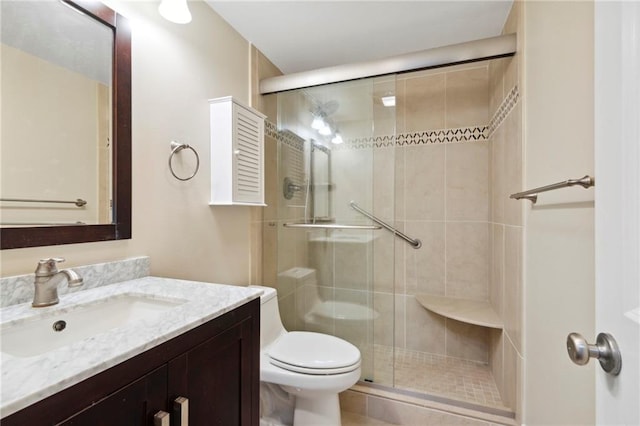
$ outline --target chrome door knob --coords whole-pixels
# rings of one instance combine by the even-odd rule
[[[567,350],[570,358],[576,365],[586,365],[590,358],[598,359],[603,370],[609,374],[616,375],[620,373],[622,363],[621,356],[616,340],[609,333],[600,333],[597,337],[596,344],[589,344],[583,336],[577,333],[570,333],[567,338]]]

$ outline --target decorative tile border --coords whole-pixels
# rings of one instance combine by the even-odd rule
[[[277,125],[269,120],[265,120],[265,135],[266,137],[270,137],[274,139],[278,139],[278,134]]]
[[[514,86],[509,92],[487,125],[481,126],[431,130],[419,132],[401,133],[397,135],[386,135],[346,140],[344,144],[332,146],[331,149],[335,151],[359,149],[371,149],[398,146],[405,146],[439,144],[475,142],[488,140],[511,112],[518,102],[520,97],[518,87]],[[305,140],[287,130],[278,132],[276,124],[266,121],[265,130],[267,135],[295,149],[303,150]]]
[[[305,140],[291,131],[287,130],[278,130],[276,124],[265,119],[265,136],[270,137],[291,147],[298,150],[303,150],[304,146]]]
[[[405,146],[438,144],[471,142],[486,141],[488,138],[488,126],[478,126],[476,127],[471,127],[448,129],[441,129],[421,132],[401,133],[397,135],[389,135],[347,140],[344,144],[332,147],[334,151],[362,149],[370,149],[391,147],[395,146],[400,147]]]
[[[484,141],[488,139],[488,126],[433,130],[429,131],[408,133],[403,133],[396,135],[386,135],[367,138],[360,138],[347,140],[344,144],[332,146],[331,151],[384,148],[396,146],[403,146],[437,144],[471,142]],[[281,131],[273,138],[297,150],[303,151],[304,147],[304,140],[291,132],[287,131]]]
[[[493,134],[500,126],[504,120],[511,112],[518,102],[520,97],[518,87],[516,84],[509,92],[498,108],[489,122],[488,128],[489,130],[488,134],[489,139]]]
[[[421,132],[407,133],[399,134],[396,140],[396,145],[400,146],[411,145],[434,144],[468,142],[482,141],[487,139],[487,126],[479,126],[475,127],[471,127],[448,129],[444,129]]]
[[[331,147],[331,151],[336,151],[360,149],[365,149],[380,148],[393,147],[397,142],[397,136],[395,139],[393,135],[385,135],[383,136],[378,136],[366,138],[348,139],[341,145],[335,145]]]

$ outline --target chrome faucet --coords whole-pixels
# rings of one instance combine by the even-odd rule
[[[83,284],[83,279],[74,271],[70,269],[58,270],[57,263],[64,262],[64,258],[49,258],[40,260],[35,271],[35,292],[32,307],[44,307],[53,305],[59,302],[57,290],[58,284],[66,277],[68,287],[76,287]]]

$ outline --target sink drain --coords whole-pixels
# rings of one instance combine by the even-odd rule
[[[62,320],[57,320],[59,321],[54,322],[52,327],[54,331],[59,332],[65,329],[67,324],[66,325],[66,321]]]

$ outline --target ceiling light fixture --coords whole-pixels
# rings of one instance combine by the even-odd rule
[[[319,130],[325,126],[327,126],[326,125],[322,117],[318,115],[315,115],[311,124],[311,127],[316,130]]]
[[[331,126],[325,123],[324,124],[318,131],[319,134],[325,136],[331,135],[332,131]]]
[[[396,104],[396,99],[394,95],[390,95],[392,96],[385,96],[381,97],[382,102],[385,107],[394,107]]]
[[[330,117],[338,108],[339,105],[337,101],[332,100],[322,103],[314,101],[315,106],[310,111],[312,117],[311,128],[318,132],[322,136],[326,137],[326,139],[333,138],[336,127],[333,121]]]
[[[172,22],[180,24],[185,24],[191,22],[192,16],[189,10],[186,0],[162,0],[158,8],[160,15],[166,19]]]
[[[334,144],[341,144],[344,142],[339,132],[337,130],[335,134],[335,135],[331,141]]]

